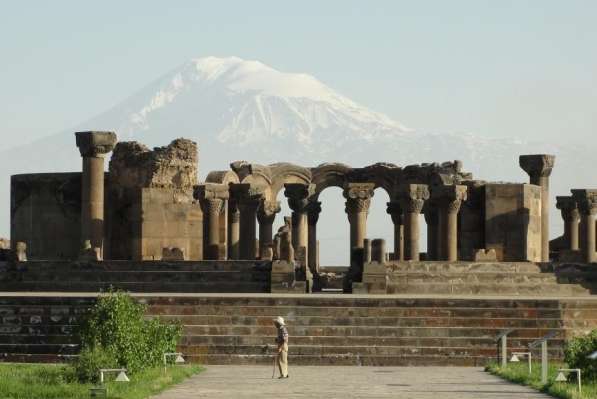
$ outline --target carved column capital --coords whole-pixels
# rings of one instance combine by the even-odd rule
[[[344,188],[343,195],[346,199],[345,210],[347,214],[351,214],[363,212],[368,212],[371,200],[374,194],[374,190],[375,186],[374,183],[347,183]]]
[[[216,215],[222,212],[224,203],[229,197],[228,187],[224,184],[206,183],[194,187],[194,198],[198,200],[204,212],[212,215]]]
[[[423,184],[403,184],[398,189],[398,197],[402,207],[407,213],[421,213],[425,202],[430,196],[428,186]]]
[[[240,211],[246,210],[255,212],[258,208],[264,196],[264,190],[261,186],[256,186],[246,183],[236,183],[230,184],[229,189],[230,195],[233,200]]]
[[[597,215],[597,189],[571,189],[572,195],[576,202],[579,210],[582,214],[589,215]]]
[[[462,203],[467,200],[467,196],[468,190],[467,186],[461,185],[453,185],[443,186],[431,186],[431,196],[433,201],[444,207],[450,213],[457,213],[459,210]]]
[[[519,156],[519,164],[522,169],[532,178],[543,177],[549,177],[551,173],[554,166],[555,160],[555,156],[546,154],[534,154],[532,155],[523,155]]]
[[[260,224],[267,223],[273,223],[276,214],[281,211],[280,201],[270,201],[262,200],[258,208],[257,213],[257,218]]]
[[[322,210],[320,201],[310,201],[307,206],[308,223],[309,225],[313,225],[317,224],[319,218],[319,214],[320,214]]]
[[[293,183],[288,183],[284,184],[284,188],[285,186],[284,194],[288,199],[289,206],[292,210],[292,211],[301,213],[305,211],[309,201],[309,197],[311,197],[314,193],[315,185],[311,184]]]
[[[580,218],[580,214],[576,200],[571,196],[556,196],[556,208],[560,209],[562,217],[564,221],[575,221]]]
[[[396,225],[402,225],[403,223],[403,210],[401,205],[399,201],[392,201],[387,203],[387,207],[386,212],[391,216],[393,224]]]
[[[117,137],[114,132],[94,131],[87,131],[83,132],[75,132],[76,143],[82,157],[103,157],[114,149],[117,142]]]

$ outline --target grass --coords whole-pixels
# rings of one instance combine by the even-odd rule
[[[73,399],[90,398],[89,389],[95,384],[83,384],[70,381],[68,367],[63,365],[43,364],[18,364],[0,363],[0,398],[5,399]],[[106,382],[108,390],[108,399],[142,399],[158,393],[173,385],[181,382],[185,379],[203,370],[200,366],[190,365],[183,366],[170,366],[166,375],[163,368],[155,368],[129,376],[131,382],[123,383],[111,381]]]
[[[547,384],[541,384],[541,364],[533,362],[532,369],[532,374],[528,374],[528,363],[522,361],[519,363],[509,363],[507,367],[503,369],[498,363],[493,363],[487,366],[486,370],[491,373],[509,381],[525,385],[558,398],[567,399],[593,399],[597,398],[597,381],[592,381],[582,380],[582,394],[579,395],[577,383],[573,378],[569,378],[569,382],[559,383],[554,381],[559,368],[564,368],[564,364],[549,364],[548,379]]]

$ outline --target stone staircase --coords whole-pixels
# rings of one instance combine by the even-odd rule
[[[422,262],[400,262],[388,264],[388,294],[464,295],[502,295],[556,297],[593,295],[597,293],[597,270],[590,265],[570,264],[539,264],[527,262],[504,262],[500,263],[484,262],[460,262],[452,263],[437,261],[426,261]]]
[[[174,294],[168,295],[134,295],[148,306],[148,315],[172,321],[179,320],[185,327],[180,349],[190,361],[208,364],[267,364],[271,363],[275,332],[271,322],[274,317],[283,316],[287,321],[291,341],[290,360],[292,364],[315,365],[447,365],[478,366],[496,358],[497,350],[495,335],[507,328],[516,329],[510,336],[509,344],[510,350],[524,350],[529,343],[551,331],[558,333],[549,344],[551,358],[561,358],[564,338],[597,328],[597,298],[535,299],[424,297],[333,295],[266,295],[256,294],[202,295]],[[94,302],[94,297],[66,296],[50,296],[39,293],[39,296],[0,296],[0,358],[5,361],[43,362],[68,360],[79,351],[76,330],[81,316]]]
[[[83,262],[63,262],[36,261],[19,264],[19,270],[8,270],[6,264],[4,272],[0,272],[0,291],[52,291],[75,292],[97,292],[111,287],[133,292],[180,292],[203,293],[250,293],[269,292],[270,288],[269,282],[271,266],[269,262],[251,261],[241,261],[215,262],[210,261],[190,262],[183,261],[179,262],[150,261],[138,262],[125,261]]]

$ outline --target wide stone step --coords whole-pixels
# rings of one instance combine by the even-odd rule
[[[410,308],[406,307],[369,308],[359,307],[323,307],[315,306],[311,307],[303,306],[299,307],[285,306],[237,306],[207,305],[203,306],[175,305],[168,306],[160,305],[153,305],[148,308],[148,314],[154,315],[183,316],[187,315],[210,316],[231,315],[258,318],[272,318],[280,315],[287,318],[310,317],[321,317],[349,319],[354,318],[409,318],[414,317],[491,318],[555,319],[561,317],[562,311],[558,309],[546,308],[519,307],[505,308],[473,308],[459,307],[449,308],[417,307]],[[592,314],[597,315],[597,307],[593,309],[584,309],[582,316],[586,317]]]
[[[0,334],[0,344],[15,344],[22,345],[29,344],[49,344],[56,345],[73,344],[77,344],[76,339],[73,335],[62,334],[54,335],[41,335],[19,334]]]
[[[391,281],[388,285],[388,293],[393,294],[423,294],[446,295],[497,295],[542,296],[546,297],[553,296],[591,296],[590,289],[575,285],[569,284],[545,284],[541,285],[529,284],[519,284],[513,285],[494,283],[496,284],[484,283],[471,284],[463,283],[415,283],[396,281],[398,282]]]
[[[37,324],[33,325],[29,324],[22,325],[4,324],[0,326],[0,335],[23,334],[27,334],[35,336],[47,335],[51,335],[74,334],[78,326],[72,324],[52,325]]]
[[[33,282],[26,281],[22,282],[13,282],[0,284],[0,289],[14,291],[49,291],[72,292],[95,292],[108,290],[112,288],[135,292],[174,292],[197,293],[263,293],[268,292],[270,286],[261,282],[243,281],[229,282],[225,281],[215,282],[109,282],[87,282],[79,281],[73,282],[65,281],[61,282],[55,281],[35,281]]]
[[[434,261],[428,261],[418,262],[408,261],[406,262],[391,262],[387,265],[388,269],[394,272],[416,272],[435,273],[439,272],[474,273],[532,273],[553,272],[554,268],[550,265],[544,265],[527,262],[456,262]]]
[[[77,355],[71,355],[51,353],[47,354],[35,354],[13,353],[0,353],[0,362],[21,363],[68,363],[75,359]]]
[[[439,272],[435,273],[407,272],[405,273],[400,272],[391,274],[391,283],[407,284],[430,283],[457,284],[477,284],[481,283],[502,284],[558,284],[558,279],[554,274],[538,273],[498,273],[490,272],[469,274],[471,273],[447,273]]]
[[[414,347],[489,347],[496,348],[496,342],[494,337],[371,337],[367,336],[361,337],[347,336],[296,336],[292,335],[292,345],[339,346],[351,347],[356,346],[391,346]],[[185,334],[181,340],[180,345],[186,347],[225,346],[257,346],[261,347],[273,344],[275,336],[242,336],[220,335],[193,335]],[[524,338],[516,337],[516,330],[508,340],[509,347],[526,348],[536,338]],[[561,339],[551,339],[549,347],[561,347],[565,341]]]
[[[302,316],[291,316],[286,318],[286,322],[293,328],[297,327],[334,326],[359,326],[372,327],[376,326],[395,327],[465,327],[469,326],[480,327],[492,327],[509,328],[513,327],[524,328],[561,328],[563,324],[562,319],[486,318],[468,317],[464,318],[446,317],[346,317],[342,318]],[[185,325],[235,326],[262,326],[271,327],[272,318],[268,317],[236,316],[207,316],[193,315],[191,316],[165,316],[160,319],[167,321],[177,321]]]
[[[18,282],[60,281],[67,281],[72,283],[81,282],[94,282],[107,283],[130,282],[144,283],[145,282],[167,282],[171,283],[180,282],[214,282],[214,283],[238,281],[268,282],[269,275],[263,273],[247,271],[181,271],[177,272],[167,271],[96,271],[78,271],[66,272],[62,271],[54,273],[47,271],[31,271],[18,276]]]
[[[210,261],[206,260],[200,261],[119,261],[106,260],[101,262],[55,261],[30,261],[24,266],[26,271],[44,270],[57,272],[59,271],[80,270],[84,271],[105,270],[125,272],[128,271],[193,271],[242,271],[259,270],[266,271],[271,269],[271,263],[267,261],[244,261],[240,260],[222,261]]]
[[[317,327],[312,326],[304,327],[293,326],[288,333],[294,336],[345,336],[388,337],[483,337],[491,338],[496,336],[504,329],[499,327],[380,327],[336,326]],[[200,335],[244,335],[267,336],[271,334],[272,327],[238,326],[183,325],[183,334]],[[517,337],[539,338],[555,330],[560,338],[565,336],[565,330],[546,327],[544,328],[517,328]]]
[[[48,344],[44,343],[32,344],[10,344],[0,343],[0,353],[10,353],[14,354],[18,353],[25,354],[51,354],[74,355],[79,352],[80,348],[79,344]]]

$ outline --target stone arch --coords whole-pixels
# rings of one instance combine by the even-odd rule
[[[289,163],[277,163],[269,165],[271,173],[272,184],[271,185],[271,200],[275,200],[279,192],[283,188],[285,183],[295,183],[310,184],[312,180],[312,172],[307,168]]]
[[[230,171],[213,171],[208,174],[205,181],[208,183],[213,183],[224,184],[227,186],[232,183],[240,183],[240,179],[236,172],[228,170]]]
[[[239,177],[240,183],[250,184],[255,187],[259,187],[264,193],[266,199],[271,198],[272,175],[270,167],[258,164],[250,163],[243,161],[237,161],[230,164],[231,168]]]
[[[311,169],[312,173],[312,182],[315,186],[314,198],[317,199],[323,190],[329,187],[338,187],[342,189],[348,180],[348,176],[354,170],[350,166],[340,163],[325,163]]]
[[[388,163],[376,163],[355,171],[358,176],[358,181],[374,183],[375,185],[375,189],[380,188],[386,191],[386,192],[391,200],[394,196],[400,179],[401,168],[394,164]]]

